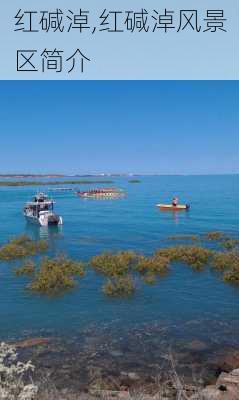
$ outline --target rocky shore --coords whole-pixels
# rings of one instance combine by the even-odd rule
[[[26,337],[19,341],[11,342],[17,349],[20,359],[24,361],[31,360],[36,367],[33,377],[40,389],[37,400],[73,400],[110,399],[128,400],[132,399],[165,400],[239,400],[239,345],[232,341],[230,335],[230,329],[228,325],[228,334],[224,339],[214,332],[212,321],[204,324],[205,338],[209,336],[207,330],[212,330],[211,340],[204,340],[195,334],[201,325],[199,321],[191,321],[191,338],[182,338],[177,331],[178,338],[173,337],[170,329],[177,329],[158,324],[136,327],[127,332],[118,330],[118,335],[110,329],[92,327],[81,332],[81,334],[66,338],[52,336]],[[223,325],[223,332],[226,333],[226,327]],[[231,334],[235,337],[235,332]]]

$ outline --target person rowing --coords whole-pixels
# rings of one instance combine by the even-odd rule
[[[177,207],[179,202],[177,197],[173,197],[172,204],[172,206]]]

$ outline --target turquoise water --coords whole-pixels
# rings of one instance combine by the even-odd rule
[[[64,226],[59,229],[47,229],[27,224],[22,215],[22,207],[37,191],[37,187],[0,188],[0,242],[4,243],[11,237],[25,232],[35,238],[48,238],[50,243],[50,254],[64,252],[75,258],[88,260],[92,256],[106,250],[121,250],[130,249],[150,254],[158,248],[173,244],[166,237],[179,234],[203,234],[209,231],[219,230],[237,238],[239,224],[238,201],[239,176],[156,176],[154,177],[140,177],[141,183],[131,185],[126,177],[113,178],[116,186],[126,190],[128,194],[126,198],[117,200],[84,200],[77,197],[74,192],[50,193],[56,201],[56,210],[64,217]],[[238,337],[239,317],[239,288],[223,283],[220,278],[208,270],[198,273],[183,265],[178,264],[172,267],[171,273],[154,286],[148,286],[137,280],[137,294],[131,299],[112,300],[105,297],[100,290],[104,279],[90,270],[75,290],[61,297],[53,298],[30,294],[25,288],[28,278],[15,278],[13,270],[19,262],[0,264],[0,338],[4,339],[48,332],[68,337],[91,326],[108,326],[116,330],[123,327],[128,330],[154,323],[171,325],[180,337],[194,335],[189,328],[191,320],[201,321],[201,328],[197,332],[198,337],[209,337],[212,333],[205,326],[205,321],[213,321],[214,331],[222,336],[222,320],[230,325],[230,340],[236,342]],[[181,203],[191,203],[191,211],[175,214],[168,212],[160,212],[154,205],[159,202],[168,202],[174,195],[178,196]],[[79,187],[81,190],[88,189],[88,185]]]

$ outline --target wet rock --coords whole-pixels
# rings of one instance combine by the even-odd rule
[[[129,372],[127,375],[129,379],[135,381],[140,380],[140,376],[136,373],[134,372]]]
[[[39,337],[37,338],[32,338],[28,339],[13,343],[11,343],[11,345],[17,348],[26,348],[38,346],[42,345],[46,345],[50,343],[50,339],[49,338],[45,338]]]
[[[217,372],[217,376],[222,372],[230,372],[235,369],[239,368],[239,350],[237,349],[233,349],[228,351],[214,355],[215,356],[211,357],[208,363]]]
[[[221,390],[220,386],[219,388],[218,388],[214,386],[207,386],[206,388],[202,390],[201,394],[198,396],[202,396],[197,398],[199,399],[206,400],[238,400],[239,393],[237,389],[234,387],[229,387],[225,390]]]
[[[123,352],[117,350],[113,350],[109,352],[110,355],[114,357],[122,357],[123,356]]]
[[[189,343],[184,347],[187,349],[191,351],[201,352],[202,351],[206,351],[208,349],[208,345],[205,343],[199,340],[193,340],[193,341]]]
[[[152,381],[151,379],[150,381],[150,375],[149,375],[144,371],[145,372],[140,371],[140,376],[138,373],[134,372],[121,372],[120,377],[120,387],[125,389],[126,390],[131,390],[135,391],[140,390],[145,390],[151,385]],[[154,381],[154,387],[155,385],[155,379]]]
[[[131,397],[128,391],[115,391],[107,390],[103,390],[97,395],[99,395],[101,399],[114,400],[130,400],[131,398]]]
[[[217,386],[223,386],[227,387],[227,385],[233,385],[238,387],[238,393],[239,391],[239,369],[235,369],[237,370],[234,370],[230,373],[221,373],[217,381]]]
[[[234,351],[230,353],[225,357],[221,366],[225,371],[229,371],[233,369],[239,368],[239,351]]]
[[[226,372],[221,373],[215,385],[211,385],[204,388],[201,392],[196,395],[192,396],[190,400],[239,400],[239,369],[233,371],[230,373],[224,373]]]

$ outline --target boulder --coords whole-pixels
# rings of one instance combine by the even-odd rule
[[[221,373],[215,385],[211,385],[206,387],[202,390],[200,394],[192,396],[190,400],[239,400],[239,369],[235,369],[230,373],[224,373],[226,372]]]
[[[238,400],[239,398],[239,393],[237,388],[231,386],[223,387],[212,386],[208,386],[204,389],[203,389],[200,395],[202,400]]]
[[[235,369],[230,373],[221,373],[217,381],[217,385],[223,385],[227,386],[228,384],[232,385],[236,385],[238,388],[239,390],[239,369]]]
[[[232,350],[225,356],[224,356],[217,360],[215,360],[216,362],[215,364],[223,371],[229,372],[232,370],[239,368],[239,351],[237,350]]]
[[[130,372],[126,375],[128,375],[129,379],[134,381],[139,380],[140,380],[140,376],[136,373],[134,372]]]

